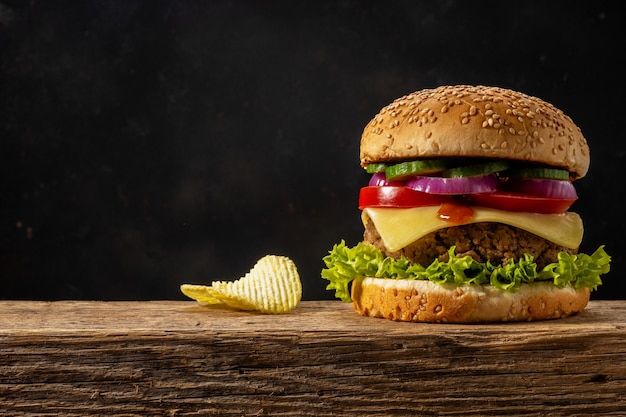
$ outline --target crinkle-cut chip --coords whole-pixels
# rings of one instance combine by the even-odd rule
[[[283,256],[267,255],[259,260],[254,266],[244,277],[232,282],[214,281],[210,287],[194,285],[185,284],[180,288],[184,294],[202,303],[215,303],[210,301],[215,299],[231,307],[244,310],[255,310],[265,313],[277,314],[287,312],[295,308],[301,299],[302,293],[302,287],[299,275],[296,267],[292,260]]]
[[[183,284],[180,288],[184,295],[197,301],[201,304],[216,304],[221,302],[215,295],[213,288],[208,286],[203,285]]]
[[[288,257],[283,257],[268,255],[258,261],[251,271],[242,278],[233,282],[216,281],[211,284],[218,298],[233,307],[247,310],[252,309],[267,313],[284,313],[294,308],[300,302],[302,291],[301,284],[295,264]]]

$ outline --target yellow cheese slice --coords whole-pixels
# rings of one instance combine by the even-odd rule
[[[452,227],[450,223],[439,218],[437,212],[441,206],[429,206],[431,207],[407,208],[367,208],[363,210],[362,217],[363,225],[367,224],[368,219],[372,220],[386,247],[391,251],[399,250],[430,233],[443,228]],[[472,207],[475,215],[465,224],[481,222],[495,222],[505,224],[522,229],[567,248],[576,248],[581,244],[583,233],[583,221],[577,213],[567,212],[560,214],[542,214],[519,212],[510,212],[482,207]]]

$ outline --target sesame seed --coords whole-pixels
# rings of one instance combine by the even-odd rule
[[[461,121],[462,124],[468,124],[470,121],[469,117],[464,117]]]
[[[428,139],[432,137],[432,131],[430,131],[426,133],[425,137]]]
[[[469,113],[470,116],[473,116],[477,114],[477,109],[476,107],[472,105],[470,108]]]
[[[446,113],[448,111],[448,107],[449,106],[446,105],[442,106],[442,107],[440,111],[442,113]]]

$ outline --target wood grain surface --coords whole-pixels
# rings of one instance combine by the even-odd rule
[[[273,415],[346,416],[418,415],[429,416],[529,415],[626,416],[626,301],[592,301],[584,312],[571,318],[543,322],[467,325],[400,323],[358,316],[350,305],[332,301],[303,302],[289,314],[272,316],[176,301],[140,302],[44,302],[0,301],[0,409],[3,415],[74,416],[98,415],[109,416]]]

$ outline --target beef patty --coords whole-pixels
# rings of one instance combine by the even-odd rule
[[[426,267],[436,259],[444,262],[448,260],[448,251],[451,246],[456,246],[455,254],[460,257],[468,255],[480,263],[489,261],[494,265],[500,265],[510,259],[517,260],[526,253],[532,255],[539,271],[548,264],[556,262],[558,253],[562,251],[572,254],[577,253],[577,249],[570,249],[556,244],[524,230],[507,225],[498,223],[486,222],[450,227],[433,232],[400,250],[393,252],[386,249],[380,235],[371,220],[367,224],[364,234],[364,240],[372,244],[389,256],[397,259],[403,255],[413,262]]]

